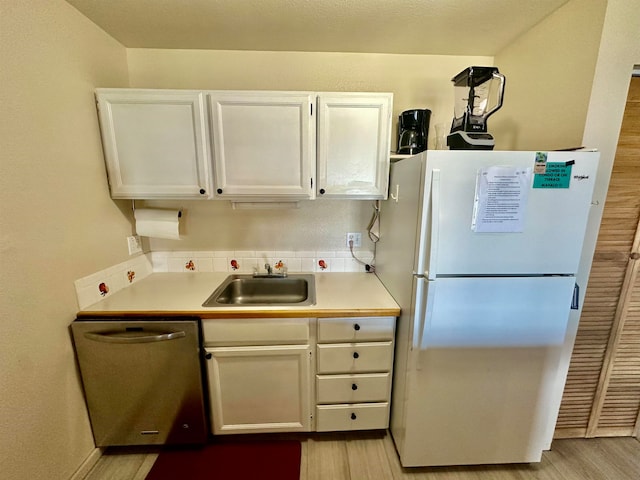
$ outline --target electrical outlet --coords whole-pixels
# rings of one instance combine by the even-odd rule
[[[142,252],[142,246],[141,244],[140,237],[136,235],[134,236],[129,236],[128,235],[127,240],[129,255],[131,255]]]
[[[350,241],[353,241],[353,246],[354,248],[362,246],[361,245],[361,233],[347,233],[346,238],[346,246],[350,248]]]

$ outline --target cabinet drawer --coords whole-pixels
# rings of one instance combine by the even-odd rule
[[[309,340],[309,318],[275,318],[263,319],[257,318],[255,319],[206,319],[202,321],[204,341],[205,346],[278,345],[307,344]]]
[[[344,375],[319,375],[316,377],[317,393],[317,403],[321,404],[334,403],[342,403],[385,402],[389,399],[391,373],[378,373],[376,374]]]
[[[333,342],[360,342],[392,340],[394,336],[395,317],[354,317],[352,318],[324,318],[318,319],[318,342],[322,343]]]
[[[393,344],[390,342],[334,344],[317,345],[317,373],[321,374],[326,373],[353,373],[384,372],[391,371],[393,358]]]
[[[316,407],[316,431],[334,431],[380,429],[384,429],[388,427],[389,413],[389,403],[377,403],[350,405],[321,405]]]

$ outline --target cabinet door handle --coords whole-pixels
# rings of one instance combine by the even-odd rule
[[[222,194],[223,192],[223,190],[219,188],[216,190],[218,194]]]
[[[361,329],[360,325],[356,323],[355,325],[354,323],[354,330],[359,331]]]
[[[357,418],[356,414],[355,413],[351,413],[350,417],[352,420],[356,420]]]
[[[205,194],[206,192],[206,190],[201,188],[199,191],[200,194]]]
[[[358,388],[357,384],[353,383],[351,387],[354,391],[358,389]]]
[[[358,352],[354,352],[353,354],[353,358],[356,359],[360,358],[359,357],[359,356]]]
[[[325,189],[320,189],[319,192],[320,194],[324,194],[325,193]]]

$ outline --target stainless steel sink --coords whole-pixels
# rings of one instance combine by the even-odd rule
[[[257,306],[303,306],[314,305],[316,300],[315,289],[315,277],[311,274],[293,274],[285,277],[275,276],[230,275],[225,280],[201,306],[206,307]]]

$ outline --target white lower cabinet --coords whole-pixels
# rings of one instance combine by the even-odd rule
[[[216,434],[385,429],[389,423],[389,408],[392,374],[395,317],[358,317],[317,319],[299,318],[221,319],[203,320],[203,328],[210,399],[211,429]]]
[[[212,424],[214,434],[254,432],[303,431],[310,431],[310,345],[284,345],[280,346],[230,347],[205,349],[211,356],[208,365],[208,374],[210,390]]]
[[[310,431],[312,414],[312,348],[310,344],[309,326],[310,318],[274,318],[270,319],[220,319],[203,321],[203,331],[207,362],[207,374],[209,387],[211,427],[214,434],[281,432]]]
[[[388,428],[394,345],[395,317],[339,318],[318,319],[317,327],[316,390],[316,431],[326,431],[382,429]]]

